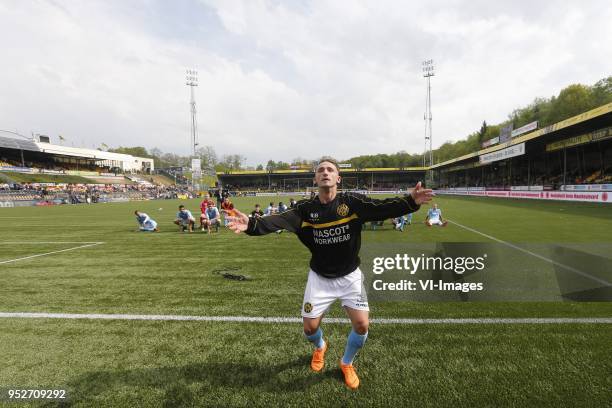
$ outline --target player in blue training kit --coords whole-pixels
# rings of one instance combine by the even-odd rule
[[[186,209],[183,205],[180,205],[177,214],[176,218],[174,222],[175,224],[180,226],[181,230],[184,232],[187,230],[192,233],[194,228],[195,223],[195,219],[190,211]]]
[[[135,213],[139,226],[140,231],[147,232],[157,232],[159,231],[157,227],[157,222],[150,218],[147,213],[142,213],[137,210],[136,209]]]
[[[402,216],[396,218],[392,220],[392,224],[394,225],[395,229],[400,231],[402,233],[406,224],[411,225],[412,217],[412,213],[409,213],[409,214]]]
[[[220,213],[213,202],[210,202],[204,214],[203,215],[205,218],[201,220],[203,226],[201,231],[207,230],[208,234],[212,233],[211,232],[211,227],[214,226],[216,232],[218,232],[221,221]]]
[[[323,157],[316,167],[314,180],[320,193],[313,198],[300,201],[293,207],[282,213],[251,218],[240,212],[230,220],[228,227],[236,233],[244,232],[248,235],[263,235],[282,229],[295,233],[299,239],[311,252],[310,268],[302,308],[302,313],[305,336],[315,347],[310,366],[313,371],[320,372],[324,366],[324,358],[328,345],[324,340],[320,326],[324,314],[331,305],[339,299],[353,325],[340,364],[345,383],[351,389],[357,389],[360,382],[352,362],[356,355],[364,345],[368,334],[369,322],[369,307],[358,256],[361,243],[361,232],[363,223],[394,218],[417,211],[422,203],[430,201],[433,194],[432,190],[422,189],[419,181],[410,194],[400,197],[378,200],[353,192],[337,192],[340,181],[339,168],[335,160]]]
[[[436,206],[438,205],[434,203],[431,209],[429,209],[426,218],[425,223],[429,228],[433,225],[437,225],[445,227],[449,223],[443,219],[442,215],[442,211]]]

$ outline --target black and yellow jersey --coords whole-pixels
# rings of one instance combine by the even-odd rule
[[[329,278],[341,277],[354,271],[360,265],[359,253],[361,242],[362,223],[372,221],[378,221],[397,217],[417,211],[420,207],[410,195],[381,200],[373,199],[361,194],[350,192],[338,193],[334,200],[326,204],[320,202],[318,196],[312,199],[299,201],[295,207],[279,214],[250,219],[246,233],[250,235],[263,235],[283,229],[296,233],[301,242],[309,249],[312,255],[310,262],[311,269],[319,275]]]

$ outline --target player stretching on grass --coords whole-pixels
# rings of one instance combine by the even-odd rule
[[[139,226],[139,230],[143,232],[157,232],[159,231],[157,227],[157,222],[152,219],[145,213],[139,212],[137,209],[134,213],[137,219]]]
[[[434,202],[431,209],[429,209],[426,218],[425,223],[429,228],[433,225],[438,225],[443,227],[447,227],[448,221],[444,220],[442,216],[442,212]]]
[[[231,218],[228,227],[237,233],[244,232],[250,235],[263,235],[283,229],[296,233],[301,242],[311,251],[310,269],[302,307],[303,326],[306,338],[316,346],[311,363],[311,369],[317,372],[323,370],[324,356],[328,346],[324,339],[320,326],[324,313],[335,300],[339,299],[352,323],[352,327],[340,365],[346,385],[353,390],[359,386],[359,379],[352,364],[358,350],[362,348],[368,335],[369,319],[369,307],[363,283],[363,277],[359,267],[360,261],[358,255],[360,248],[362,223],[397,217],[419,210],[421,204],[431,200],[433,194],[432,190],[421,188],[420,181],[411,193],[405,196],[381,200],[375,200],[363,195],[351,192],[338,193],[337,188],[340,181],[339,169],[335,159],[323,158],[316,167],[314,180],[319,190],[318,196],[298,202],[294,207],[283,213],[257,218],[250,218],[238,211],[236,216]]]

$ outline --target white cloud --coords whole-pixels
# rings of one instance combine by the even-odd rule
[[[612,38],[611,11],[602,0],[579,3],[537,2],[513,2],[507,4],[451,1],[412,5],[404,2],[294,2],[241,1],[194,2],[187,10],[155,1],[142,0],[137,2],[17,2],[0,5],[0,42],[5,63],[0,64],[0,129],[61,135],[81,145],[142,145],[180,153],[189,152],[189,91],[184,83],[184,68],[194,66],[199,69],[199,84],[196,93],[201,144],[212,144],[219,154],[240,153],[252,164],[303,157],[313,158],[329,153],[343,159],[360,154],[400,151],[421,152],[426,81],[421,76],[421,60],[433,57],[437,70],[432,82],[434,145],[462,138],[479,127],[483,119],[492,124],[505,119],[508,113],[540,96],[550,96],[571,83],[591,83],[610,74],[612,59],[606,41]]]

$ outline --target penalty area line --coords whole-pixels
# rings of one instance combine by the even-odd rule
[[[125,314],[80,314],[54,313],[0,312],[0,318],[26,319],[31,318],[56,319],[114,320],[163,321],[194,321],[217,322],[258,323],[302,323],[302,319],[295,317],[267,317],[245,316],[200,316],[178,315],[147,315]],[[428,318],[374,318],[369,321],[373,324],[390,325],[449,324],[612,324],[612,318]],[[343,318],[324,318],[325,323],[350,323],[349,319]]]
[[[29,256],[12,259],[10,260],[0,261],[0,265],[15,262],[21,261],[49,255],[66,252],[95,246],[100,245],[105,243],[103,242],[93,242],[86,244],[77,246],[65,249],[48,252],[40,254],[31,255]]]
[[[525,253],[544,261],[548,262],[552,264],[592,280],[603,285],[608,286],[612,285],[610,282],[587,273],[575,268],[558,262],[533,252],[503,240],[497,238],[469,227],[463,225],[457,222],[447,219],[448,222],[456,225],[464,229],[469,231],[480,235],[497,242],[505,245],[509,247]]]

